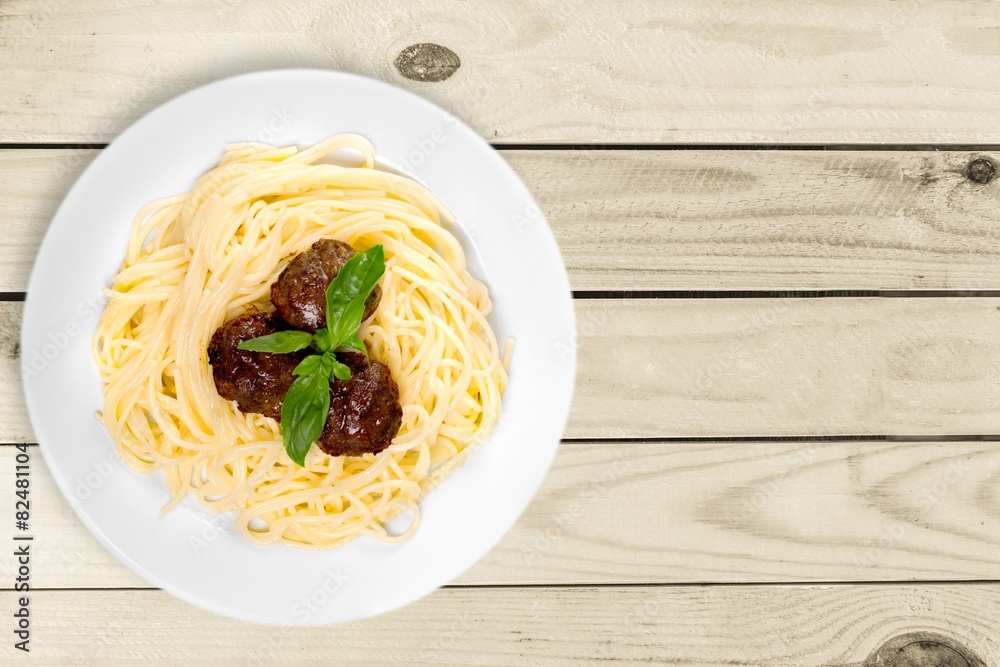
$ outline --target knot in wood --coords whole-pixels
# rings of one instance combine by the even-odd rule
[[[419,43],[404,48],[395,59],[394,64],[401,75],[408,79],[424,82],[439,82],[450,78],[461,65],[460,59],[456,53],[446,47],[432,43]]]
[[[863,665],[867,667],[985,667],[985,663],[973,653],[959,643],[936,633],[922,632],[915,632],[896,637],[886,642],[873,653]]]
[[[990,160],[983,158],[979,158],[970,162],[966,169],[966,175],[969,180],[979,184],[985,184],[990,182],[993,178],[996,172],[996,168]]]

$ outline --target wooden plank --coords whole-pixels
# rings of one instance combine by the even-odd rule
[[[869,0],[846,5],[830,0],[802,7],[778,0],[746,6],[716,0],[699,3],[651,3],[646,0],[543,2],[524,0],[451,2],[428,0],[406,3],[382,0],[346,6],[300,0],[271,3],[253,0],[142,2],[91,0],[69,3],[8,0],[0,10],[0,43],[3,49],[0,142],[107,141],[148,110],[187,89],[228,75],[275,67],[312,67],[344,70],[379,78],[420,93],[467,120],[487,139],[508,142],[993,142],[1000,117],[1000,50],[995,49],[997,10],[989,1],[963,3],[961,12],[944,0],[890,4]],[[425,65],[414,67],[409,47],[427,43],[446,47],[425,49]]]
[[[47,665],[90,664],[130,666],[148,661],[185,665],[366,664],[502,665],[666,664],[692,667],[742,665],[803,667],[860,665],[894,640],[910,647],[885,665],[996,665],[1000,652],[995,630],[1000,624],[1000,587],[993,584],[972,586],[942,585],[899,586],[687,587],[480,589],[443,589],[401,610],[339,627],[313,628],[268,627],[233,621],[199,610],[160,591],[47,591],[31,593],[31,658]],[[15,593],[0,593],[4,610],[16,609]],[[914,662],[914,656],[945,656],[953,661]]]
[[[594,300],[577,303],[579,345],[577,384],[567,435],[573,437],[893,435],[1000,434],[1000,347],[994,334],[1000,317],[1000,300],[989,298],[837,298],[833,299]]]
[[[1000,317],[1000,298],[921,298],[747,299],[584,299],[576,302],[578,332],[552,351],[556,355],[578,346],[578,367],[575,395],[565,436],[572,438],[864,435],[952,435],[1000,434],[1000,345],[995,334]],[[33,436],[26,418],[19,377],[17,336],[22,303],[0,302],[0,442],[32,441]]]
[[[873,442],[785,443],[763,442],[681,442],[677,443],[569,443],[562,446],[544,486],[512,531],[481,561],[456,581],[466,585],[796,582],[994,579],[1000,572],[1000,520],[994,495],[984,494],[1000,471],[1000,442],[877,443]],[[35,447],[31,449],[33,504],[31,532],[34,536],[33,588],[143,587],[149,584],[122,565],[93,538],[59,494]],[[0,489],[14,489],[14,447],[0,447]],[[71,492],[85,506],[93,487],[93,480],[80,479]],[[12,549],[0,555],[0,572],[17,569]],[[210,548],[220,529],[206,524],[201,548]]]
[[[20,339],[23,304],[18,302],[0,302],[0,442],[32,442],[34,438],[27,412],[21,379],[20,361],[21,349]]]
[[[535,194],[556,235],[575,290],[607,290],[984,289],[1000,288],[1000,254],[995,235],[1000,224],[1000,177],[982,185],[967,178],[968,165],[980,160],[1000,164],[996,156],[982,153],[719,151],[654,151],[508,152],[504,154]]]
[[[0,227],[4,231],[0,242],[0,291],[15,292],[25,291],[39,245],[61,201],[78,176],[99,152],[93,150],[78,149],[74,150],[0,150],[0,190],[5,194],[0,200]]]
[[[960,152],[610,151],[504,151],[504,155],[534,192],[558,240],[575,290],[591,290],[1000,289],[1000,245],[995,242],[1000,220],[1000,177],[982,185],[967,178],[968,165],[982,159],[1000,165],[1000,155]],[[0,242],[0,291],[24,291],[39,241],[62,197],[96,150],[0,150],[0,222],[5,232]],[[512,226],[514,232],[532,221],[527,217]]]

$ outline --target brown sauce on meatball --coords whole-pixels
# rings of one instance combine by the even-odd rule
[[[326,290],[343,265],[357,253],[350,245],[336,240],[322,239],[312,245],[310,249],[299,254],[287,265],[271,288],[271,301],[283,319],[296,329],[313,332],[326,326]],[[366,300],[362,321],[366,320],[374,313],[381,296],[381,289],[377,284]]]
[[[326,325],[325,291],[336,274],[356,252],[348,244],[332,240],[322,240],[294,258],[271,287],[272,302],[278,310],[274,314],[252,310],[225,323],[215,331],[208,347],[208,356],[218,394],[225,399],[234,400],[241,411],[259,413],[280,421],[284,398],[294,379],[293,370],[309,352],[305,350],[286,354],[255,352],[237,349],[241,342],[292,328],[314,332]],[[389,446],[400,429],[402,416],[398,387],[387,366],[356,351],[337,352],[338,359],[352,370],[350,380],[331,379],[329,413],[317,445],[330,456],[354,456],[380,452]],[[372,315],[381,296],[381,290],[377,285],[366,300],[364,320]]]
[[[287,325],[272,313],[250,311],[224,324],[215,332],[207,349],[217,391],[224,399],[236,401],[241,411],[259,413],[279,420],[283,399],[294,379],[292,372],[304,355],[300,354],[277,354],[239,350],[237,346],[246,340],[288,329]]]
[[[331,384],[331,399],[328,419],[317,443],[324,452],[333,456],[357,456],[367,453],[377,453],[389,446],[399,430],[402,416],[398,388],[387,365],[375,360],[368,360],[360,353],[349,352],[338,354],[338,359],[352,370],[351,378],[345,381],[334,378]]]

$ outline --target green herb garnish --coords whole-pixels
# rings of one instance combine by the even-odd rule
[[[345,348],[359,350],[367,356],[367,350],[357,334],[363,317],[366,300],[385,271],[383,245],[377,245],[366,251],[354,255],[339,271],[326,290],[326,327],[313,334],[302,331],[284,331],[244,341],[237,346],[241,350],[271,353],[288,353],[312,347],[319,353],[307,356],[293,371],[296,377],[285,396],[281,412],[281,425],[285,449],[291,459],[302,467],[309,449],[322,433],[329,412],[331,377],[347,381],[351,376],[350,368],[336,359],[335,350]]]

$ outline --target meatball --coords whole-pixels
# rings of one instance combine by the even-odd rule
[[[352,377],[346,381],[334,378],[331,383],[331,400],[328,418],[317,444],[326,453],[332,456],[359,456],[366,453],[377,453],[387,448],[400,429],[402,414],[398,388],[387,366],[379,361],[368,360],[360,353],[347,352],[338,355],[339,359],[351,369]]]
[[[240,410],[244,412],[256,412],[280,421],[283,399],[294,379],[292,372],[305,355],[301,353],[285,354],[265,353],[239,350],[237,346],[244,341],[288,329],[287,325],[272,313],[250,311],[226,323],[215,331],[208,347],[208,354],[217,391],[224,399],[236,401]]]
[[[350,245],[336,240],[322,239],[312,245],[310,249],[294,257],[271,287],[271,300],[283,319],[294,328],[314,332],[326,326],[326,290],[341,268],[356,252]],[[381,289],[377,284],[366,300],[362,320],[367,320],[374,312],[381,297]]]

